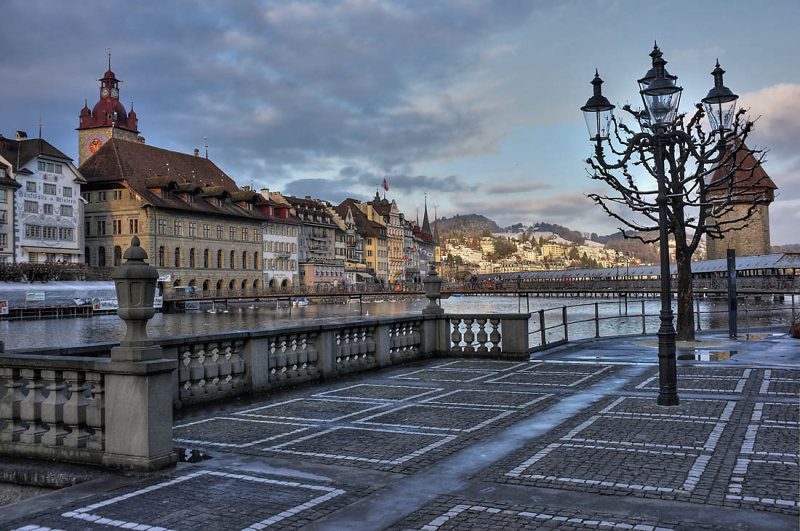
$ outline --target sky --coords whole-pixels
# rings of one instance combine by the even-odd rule
[[[100,96],[98,79],[106,71],[109,47],[113,71],[121,81],[120,98],[128,111],[133,101],[141,133],[150,145],[187,153],[208,143],[209,157],[239,184],[339,202],[348,197],[365,200],[373,197],[385,178],[390,188],[387,194],[411,220],[421,217],[426,196],[430,215],[482,214],[503,225],[549,222],[586,232],[611,234],[620,228],[585,196],[605,189],[588,178],[585,159],[593,153],[580,109],[590,95],[595,67],[605,81],[604,93],[616,106],[640,102],[636,82],[650,67],[650,52],[656,40],[683,90],[681,109],[689,112],[714,84],[710,73],[717,58],[726,71],[725,83],[757,122],[749,146],[769,149],[765,169],[780,189],[770,209],[772,244],[800,243],[800,75],[796,62],[800,2],[773,0],[759,3],[722,0],[655,2],[600,0],[275,1],[61,1],[4,0],[0,49],[4,49],[0,87],[0,133],[11,138],[20,129],[35,137],[41,120],[43,138],[77,161],[79,112],[86,98],[91,108]]]

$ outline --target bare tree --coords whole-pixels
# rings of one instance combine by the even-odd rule
[[[754,125],[743,109],[737,112],[730,129],[708,133],[701,127],[705,112],[700,104],[690,118],[686,113],[676,116],[669,134],[677,139],[664,143],[666,185],[668,193],[667,213],[669,230],[675,241],[675,261],[677,265],[677,340],[694,340],[694,321],[692,303],[691,259],[704,235],[708,238],[722,238],[725,233],[747,226],[760,206],[771,202],[774,185],[761,168],[765,155],[765,150],[748,148],[745,142]],[[612,118],[613,141],[608,144],[616,157],[633,151],[633,156],[610,168],[604,161],[603,149],[598,143],[593,157],[587,159],[591,178],[605,183],[612,189],[608,194],[588,194],[611,217],[624,225],[620,229],[626,238],[634,238],[646,243],[669,244],[659,240],[656,168],[654,150],[633,145],[641,142],[641,136],[622,122]],[[644,132],[649,126],[647,114],[625,105],[624,109]]]

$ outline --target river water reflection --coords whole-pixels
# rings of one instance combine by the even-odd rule
[[[289,307],[286,302],[277,307],[274,303],[256,304],[231,304],[225,312],[218,304],[216,314],[205,311],[173,314],[157,314],[148,323],[148,334],[152,337],[187,336],[238,330],[261,329],[362,319],[366,317],[417,315],[427,303],[426,299],[419,297],[391,301],[342,304],[314,304],[303,307]],[[539,328],[538,310],[568,306],[568,321],[585,321],[570,325],[569,332],[570,339],[593,337],[595,332],[594,315],[596,302],[602,318],[600,328],[601,336],[642,333],[642,318],[633,316],[641,313],[641,301],[631,301],[625,306],[624,301],[612,299],[531,297],[525,298],[494,296],[465,296],[446,299],[441,303],[446,312],[467,314],[533,312],[529,330],[533,331]],[[117,341],[124,335],[125,325],[115,314],[96,317],[18,321],[0,321],[0,340],[5,341],[6,350],[62,346]],[[739,328],[786,323],[791,319],[791,306],[788,299],[782,304],[765,300],[759,303],[750,302],[746,316],[741,303],[739,309]],[[700,304],[702,329],[727,328],[726,304],[705,301]],[[655,333],[658,328],[659,299],[647,299],[645,305],[647,333]],[[546,326],[561,324],[561,310],[545,312]],[[563,327],[558,326],[548,331],[548,342],[563,338]],[[540,334],[531,334],[531,345],[539,344]]]

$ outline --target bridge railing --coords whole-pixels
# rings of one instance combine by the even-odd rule
[[[529,325],[529,343],[533,352],[565,344],[571,340],[606,337],[633,334],[655,334],[660,326],[659,314],[661,302],[656,298],[632,299],[623,297],[613,301],[595,302],[541,309],[533,313]],[[793,295],[777,297],[777,303],[772,295],[740,295],[737,299],[737,323],[740,331],[746,331],[749,327],[779,324],[791,324],[800,317],[800,298]],[[728,329],[728,298],[697,296],[694,301],[694,321],[697,330]]]

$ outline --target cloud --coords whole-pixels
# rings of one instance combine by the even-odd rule
[[[797,157],[797,147],[800,143],[800,84],[782,83],[753,92],[741,95],[739,104],[750,109],[750,114],[753,118],[757,117],[752,138],[762,145],[770,149],[773,155],[779,157]]]
[[[507,184],[491,186],[486,188],[486,193],[499,195],[504,194],[515,194],[542,190],[551,189],[552,185],[545,183],[531,183],[527,184]]]

